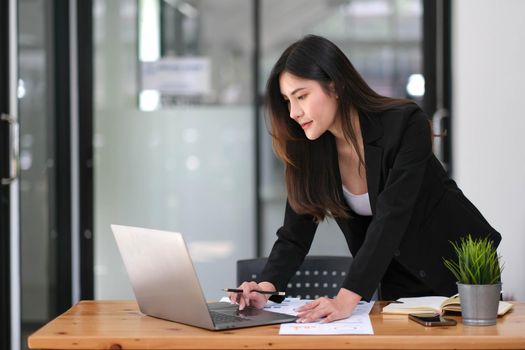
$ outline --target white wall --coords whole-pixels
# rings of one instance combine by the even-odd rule
[[[503,239],[499,250],[505,264],[503,275],[504,297],[525,300],[525,274],[523,270],[525,263],[525,178],[525,113],[523,108],[525,75],[525,22],[523,18],[525,11],[525,0],[462,0],[453,2],[452,52],[453,82],[453,176],[465,193],[481,211],[492,225],[502,234]]]

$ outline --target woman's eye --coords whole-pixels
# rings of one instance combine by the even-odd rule
[[[300,100],[304,100],[306,97],[306,95],[300,95],[302,96],[298,96],[297,99]]]

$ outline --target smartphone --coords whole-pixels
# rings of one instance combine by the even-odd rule
[[[409,318],[414,321],[426,327],[443,326],[453,326],[458,323],[454,320],[445,318],[439,314],[435,313],[421,313],[417,314],[409,314]]]

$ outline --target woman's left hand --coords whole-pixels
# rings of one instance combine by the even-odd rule
[[[297,322],[302,323],[314,322],[320,319],[322,324],[346,318],[350,316],[358,303],[361,299],[361,296],[351,291],[344,288],[341,288],[337,296],[334,299],[325,297],[319,298],[308,304],[303,306],[298,309],[298,317]]]

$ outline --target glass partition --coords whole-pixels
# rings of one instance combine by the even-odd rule
[[[94,0],[95,76],[95,294],[96,298],[132,298],[131,289],[110,229],[112,223],[183,232],[207,297],[214,300],[224,295],[220,288],[235,285],[235,261],[240,258],[253,257],[255,248],[254,197],[255,160],[253,96],[249,88],[252,77],[252,49],[251,2],[240,0],[214,1],[120,1]],[[171,86],[177,93],[169,93],[165,90],[150,88],[149,96],[145,97],[140,73],[144,62],[152,63],[161,59],[173,70],[168,81],[182,81],[184,88]],[[146,21],[143,15],[159,13],[162,9],[163,16],[148,18],[154,22],[145,35],[137,26]],[[207,67],[192,71],[196,63],[206,61]],[[194,94],[182,94],[192,83],[195,87]],[[202,89],[203,77],[210,80],[207,89]],[[161,87],[160,77],[154,83]]]
[[[21,309],[21,349],[27,349],[27,337],[56,315],[58,296],[60,289],[57,272],[60,241],[58,235],[56,216],[56,190],[55,111],[53,101],[54,74],[53,63],[54,44],[52,34],[53,27],[51,5],[50,1],[18,1],[18,116],[20,123],[20,153],[19,157],[20,169],[20,245],[21,283],[20,287]]]
[[[139,106],[140,110],[151,110],[175,108],[182,105],[248,105],[253,101],[252,95],[251,52],[254,44],[252,40],[251,2],[241,2],[237,0],[204,1],[200,0],[139,0],[138,5]]]

